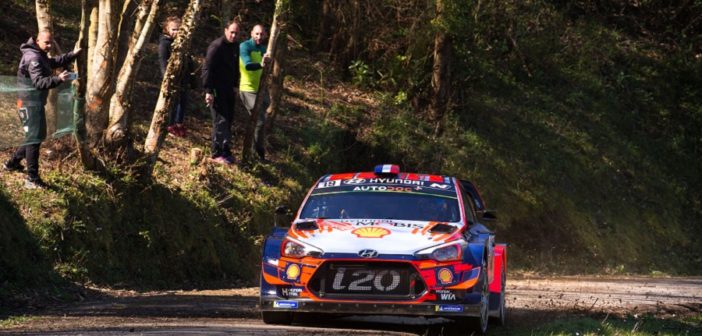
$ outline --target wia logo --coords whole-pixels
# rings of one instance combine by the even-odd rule
[[[449,291],[444,291],[436,293],[440,295],[439,296],[440,300],[445,301],[452,301],[456,300],[456,295],[453,293]]]

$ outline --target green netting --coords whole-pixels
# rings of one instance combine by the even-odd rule
[[[11,76],[0,76],[0,148],[14,147],[26,144],[37,143],[43,141],[48,133],[51,138],[57,138],[74,132],[74,118],[73,114],[74,96],[69,81],[52,90],[56,92],[55,110],[45,109],[42,105],[42,96],[49,93],[34,89],[28,81],[18,81],[17,77]]]

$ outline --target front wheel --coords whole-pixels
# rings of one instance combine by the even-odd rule
[[[489,314],[489,288],[487,271],[487,263],[483,259],[481,270],[481,277],[480,281],[481,285],[480,292],[481,290],[480,315],[477,317],[472,319],[472,326],[474,330],[480,334],[485,334],[488,328]]]
[[[261,314],[263,322],[267,324],[290,325],[292,322],[294,317],[292,312],[280,312],[262,311]]]

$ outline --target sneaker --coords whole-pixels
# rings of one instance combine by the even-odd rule
[[[187,135],[187,129],[184,125],[180,124],[178,124],[176,125],[177,131],[177,135],[180,137],[186,137]]]
[[[172,125],[170,126],[168,126],[167,129],[168,133],[173,135],[178,137],[177,130],[176,126]]]
[[[13,171],[20,172],[24,170],[24,166],[20,163],[13,164],[11,161],[8,161],[3,164],[3,166],[4,170],[9,171]]]
[[[33,180],[27,179],[25,182],[24,187],[27,189],[44,189],[48,188],[48,185],[40,178],[38,179]]]
[[[224,157],[222,156],[218,156],[211,160],[214,162],[220,164],[227,165],[231,165],[232,163]]]
[[[228,162],[230,163],[228,164],[232,164],[236,163],[236,161],[234,157],[231,154],[223,156],[224,159]]]
[[[267,160],[265,155],[265,151],[261,150],[256,150],[257,155],[260,161],[264,163],[268,163],[270,161],[268,160]]]

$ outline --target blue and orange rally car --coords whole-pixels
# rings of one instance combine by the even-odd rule
[[[275,227],[264,243],[262,260],[260,306],[264,323],[289,324],[297,313],[316,313],[433,316],[454,318],[459,323],[471,323],[473,329],[485,333],[490,319],[502,324],[505,318],[505,288],[507,264],[507,245],[495,243],[494,234],[480,223],[495,219],[494,214],[487,209],[474,184],[453,177],[400,172],[399,165],[379,165],[371,172],[324,175],[309,191],[289,228]]]

